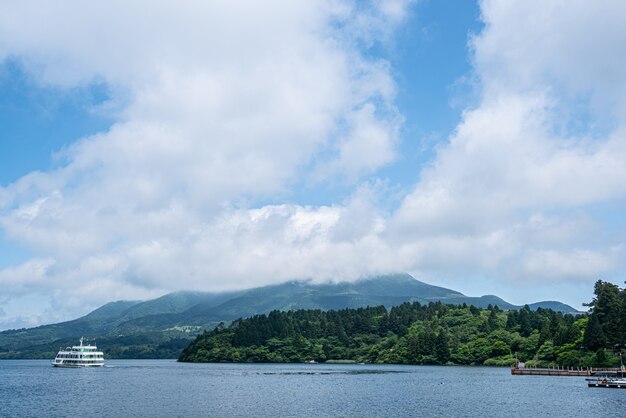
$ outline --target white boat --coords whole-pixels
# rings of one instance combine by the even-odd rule
[[[57,354],[52,364],[55,367],[100,367],[104,366],[104,357],[103,352],[97,350],[96,345],[83,345],[83,339],[81,336],[80,341],[80,345],[65,348],[60,350]]]

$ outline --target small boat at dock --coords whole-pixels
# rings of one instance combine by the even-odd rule
[[[602,378],[591,379],[587,379],[589,387],[615,388],[619,388],[626,389],[626,378],[624,377],[619,378],[611,377],[600,377]]]
[[[611,374],[598,374],[596,378],[590,378],[586,379],[589,387],[617,388],[626,389],[626,367],[624,366],[621,351],[620,354],[620,359],[621,367],[615,373]]]

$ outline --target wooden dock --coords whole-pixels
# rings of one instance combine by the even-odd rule
[[[521,367],[511,367],[511,375],[527,375],[550,376],[590,376],[603,375],[607,376],[616,375],[621,372],[621,368],[543,368]]]

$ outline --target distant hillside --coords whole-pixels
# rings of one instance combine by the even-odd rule
[[[570,306],[558,301],[544,301],[528,304],[528,306],[533,310],[540,308],[549,309],[553,310],[557,312],[570,313],[580,313],[575,310]]]
[[[408,274],[397,274],[370,278],[354,282],[315,284],[304,281],[295,281],[237,292],[221,293],[175,292],[150,301],[119,301],[106,304],[87,315],[75,320],[28,329],[0,331],[0,358],[51,358],[60,347],[73,344],[82,336],[94,339],[109,358],[174,358],[183,347],[202,330],[212,328],[220,323],[278,310],[318,309],[325,310],[384,305],[388,308],[407,302],[419,302],[423,304],[438,301],[448,304],[460,305],[465,304],[483,308],[496,305],[505,310],[521,308],[492,295],[477,297],[468,297],[459,292],[418,281]],[[551,301],[529,305],[533,310],[542,307],[568,313],[577,313],[571,306]]]
[[[93,311],[84,317],[86,318],[95,319],[104,319],[121,315],[124,312],[130,308],[138,304],[141,304],[141,301],[116,301],[114,302],[110,302]]]

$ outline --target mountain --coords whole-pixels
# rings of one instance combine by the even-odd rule
[[[536,310],[539,308],[550,309],[557,312],[570,313],[576,314],[581,313],[575,310],[570,306],[561,302],[555,301],[544,301],[529,304],[528,305],[532,310]]]
[[[453,290],[424,283],[407,274],[395,274],[364,279],[359,281],[318,284],[305,281],[294,281],[236,292],[218,293],[188,292],[174,292],[149,301],[120,301],[108,303],[86,315],[75,320],[28,329],[0,331],[0,358],[52,358],[59,347],[75,344],[79,337],[96,338],[98,346],[110,357],[123,358],[173,358],[197,334],[220,323],[277,310],[319,309],[325,310],[384,305],[388,308],[406,302],[418,302],[425,304],[438,301],[458,305],[467,304],[482,308],[496,305],[505,310],[522,308],[493,295],[470,297]],[[548,308],[566,313],[578,313],[574,308],[559,302],[549,301],[530,304],[531,309]]]
[[[133,306],[142,303],[139,301],[114,301],[106,304],[86,315],[85,318],[96,319],[104,319],[115,316],[121,315],[125,311]]]

